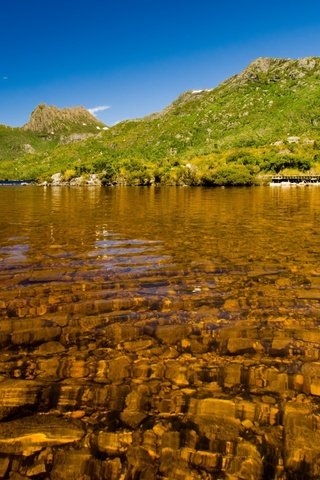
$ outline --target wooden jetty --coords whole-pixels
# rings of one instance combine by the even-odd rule
[[[309,175],[276,175],[272,176],[272,179],[270,185],[299,185],[303,186],[316,185],[320,185],[320,175],[313,175],[307,174]]]

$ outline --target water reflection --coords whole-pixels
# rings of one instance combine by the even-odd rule
[[[58,295],[57,281],[63,283],[63,302],[68,301],[66,286],[72,291],[78,283],[87,282],[86,293],[81,297],[84,302],[89,289],[103,296],[105,291],[104,281],[121,280],[122,287],[118,289],[117,297],[141,291],[140,285],[151,276],[155,282],[170,278],[166,288],[161,288],[162,295],[175,295],[187,293],[194,297],[196,292],[210,303],[210,295],[217,297],[246,297],[239,315],[249,311],[249,305],[261,304],[261,298],[272,298],[275,313],[285,305],[305,309],[305,304],[296,304],[295,293],[305,281],[314,283],[309,276],[319,270],[320,238],[318,229],[320,198],[319,189],[275,189],[263,188],[249,189],[155,188],[85,188],[81,189],[28,187],[27,189],[12,188],[0,192],[0,204],[3,214],[0,235],[0,253],[2,261],[2,278],[10,283],[13,269],[17,271],[25,287],[25,295],[29,295],[27,285],[46,276],[55,280],[52,289]],[[279,294],[277,282],[284,283],[285,296]],[[47,291],[51,284],[50,280],[45,283]]]
[[[13,188],[0,191],[1,209],[2,213],[0,239],[2,245],[12,236],[25,236],[29,238],[31,256],[34,251],[45,251],[49,245],[58,246],[74,253],[88,250],[108,232],[108,236],[115,235],[121,238],[162,242],[164,248],[181,255],[181,262],[186,254],[188,259],[193,256],[209,257],[223,252],[227,259],[260,251],[266,253],[267,247],[273,249],[273,245],[281,245],[289,250],[306,250],[302,240],[308,241],[309,233],[316,236],[320,218],[318,189],[291,189],[287,190],[260,188],[256,189],[213,190],[207,189],[152,188],[84,189],[51,188],[47,189],[29,187],[25,189]],[[294,235],[295,242],[290,241]]]

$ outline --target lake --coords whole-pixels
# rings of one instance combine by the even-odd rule
[[[311,479],[320,477],[320,327],[320,187],[269,188],[217,188],[151,187],[87,188],[2,186],[0,190],[1,225],[0,234],[0,376],[0,478],[8,478],[10,473],[27,477],[59,479],[207,479]]]

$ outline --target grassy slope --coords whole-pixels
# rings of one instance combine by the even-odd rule
[[[12,128],[4,125],[0,125],[0,178],[5,179],[33,179],[38,177],[38,161],[46,158],[51,151],[62,144],[75,141],[71,140],[72,136],[82,137],[97,135],[98,132],[97,127],[101,129],[106,126],[94,117],[82,107],[70,109],[59,109],[42,104],[37,107],[31,115],[30,120],[23,128]]]
[[[319,137],[320,115],[320,58],[300,61],[293,61],[264,59],[255,61],[241,74],[228,80],[215,89],[199,92],[186,92],[162,113],[139,120],[124,122],[104,132],[97,137],[73,144],[57,146],[51,140],[51,147],[44,155],[42,147],[39,153],[18,158],[12,163],[13,171],[7,164],[7,176],[25,178],[45,177],[53,173],[67,170],[67,176],[88,171],[100,172],[108,180],[131,183],[146,183],[154,178],[165,183],[249,183],[258,172],[318,170],[319,166],[317,161]],[[299,143],[291,143],[287,140],[292,136],[300,137]],[[2,161],[0,167],[0,177],[3,177]],[[271,145],[279,140],[282,144]]]
[[[30,147],[40,154],[44,154],[58,145],[58,139],[54,138],[50,139],[19,128],[11,128],[0,124],[0,178],[4,179],[8,178],[12,179],[19,178],[19,173],[21,162],[25,162],[27,164],[31,155],[26,152],[31,148]]]

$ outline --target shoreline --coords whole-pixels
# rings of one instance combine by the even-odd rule
[[[92,174],[88,177],[76,177],[70,180],[62,180],[60,174],[52,176],[55,177],[52,181],[39,182],[34,180],[0,180],[0,186],[29,186],[52,187],[193,187],[214,188],[218,187],[222,188],[231,187],[253,187],[262,186],[281,187],[285,188],[290,187],[301,187],[320,186],[320,176],[314,175],[295,175],[291,176],[285,175],[266,175],[256,178],[254,183],[248,184],[232,184],[228,183],[219,185],[217,184],[203,184],[167,183],[156,183],[152,181],[144,183],[128,183],[116,182],[104,183],[96,174]]]

